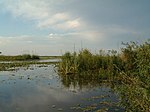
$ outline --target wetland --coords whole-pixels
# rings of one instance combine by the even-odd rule
[[[67,76],[63,77],[57,73],[57,69],[58,69],[55,64],[51,63],[41,64],[37,63],[39,64],[31,64],[27,66],[15,67],[14,66],[12,70],[10,69],[4,71],[0,71],[0,111],[3,112],[35,112],[33,111],[40,112],[56,112],[60,111],[67,112],[79,112],[86,111],[84,112],[98,111],[98,110],[111,112],[112,111],[124,111],[122,110],[124,109],[119,106],[119,98],[117,94],[111,89],[111,85],[107,83],[89,80],[84,81],[83,77],[78,79],[76,78],[71,76]],[[46,62],[46,60],[43,61]]]
[[[51,58],[43,57],[43,59],[37,59],[36,55],[36,60],[32,59],[26,59],[21,60],[17,56],[17,60],[13,57],[6,57],[6,61],[1,58],[0,67],[0,112],[56,112],[60,111],[67,112],[150,112],[150,90],[149,92],[150,84],[150,62],[150,40],[142,44],[132,42],[124,44],[126,46],[121,49],[121,53],[116,53],[118,52],[114,50],[106,51],[100,50],[100,52],[96,54],[91,53],[89,49],[83,49],[78,52],[67,52],[61,56]]]

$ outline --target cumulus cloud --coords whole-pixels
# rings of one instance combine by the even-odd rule
[[[66,30],[64,31],[69,30],[76,30],[74,29],[78,30],[76,29],[82,29],[80,28],[81,24],[81,21],[80,23],[79,19],[74,19],[76,20],[71,20],[63,22],[64,23],[56,24],[56,28]]]
[[[4,10],[11,13],[14,17],[20,17],[24,19],[33,20],[35,21],[37,27],[41,29],[42,28],[51,28],[61,30],[66,29],[64,30],[68,30],[74,28],[79,27],[81,23],[79,21],[78,17],[74,16],[69,13],[54,7],[59,7],[60,4],[65,2],[64,1],[64,0],[55,1],[53,0],[20,0],[16,0],[15,2],[11,0],[6,0],[2,2],[2,4],[4,8],[3,10]]]
[[[52,27],[53,26],[54,28],[54,25],[61,23],[70,19],[69,15],[66,13],[57,13],[52,16],[41,21],[38,21],[38,25],[36,25],[40,28],[46,28],[44,27],[48,28],[46,27]]]
[[[44,18],[48,16],[49,12],[48,14],[47,4],[45,2],[37,0],[38,1],[34,0],[31,1],[27,0],[16,0],[15,2],[11,0],[5,0],[5,1],[3,0],[2,5],[4,5],[5,10],[11,12],[13,16],[20,16],[24,18],[30,19],[34,19],[39,20]]]

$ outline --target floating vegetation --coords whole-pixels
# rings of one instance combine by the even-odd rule
[[[89,98],[84,98],[81,100],[91,101],[96,100],[103,99],[109,96],[107,95],[101,95],[99,96],[93,96]]]
[[[108,110],[108,108],[103,108],[96,111],[97,112],[107,112]]]
[[[114,102],[114,105],[113,103],[109,103],[109,102],[104,101],[102,102],[98,103],[100,104],[94,103],[90,105],[83,106],[79,105],[80,106],[71,107],[72,110],[80,110],[84,112],[94,112],[92,111],[97,112],[107,112],[108,111],[110,107],[115,106],[116,106]],[[104,109],[104,107],[105,107],[105,108]],[[107,108],[106,109],[106,107],[107,107]],[[117,108],[116,109],[117,111]]]
[[[17,67],[27,67],[28,69],[29,65],[34,65],[38,64],[39,67],[47,67],[48,64],[52,64],[57,65],[58,62],[45,62],[31,61],[21,61],[17,62],[13,62],[5,63],[0,63],[0,71],[11,71],[16,70]],[[34,68],[30,68],[31,70]]]
[[[83,108],[80,109],[84,112],[89,112],[94,111],[97,107],[97,105],[89,105],[91,106],[87,106]]]

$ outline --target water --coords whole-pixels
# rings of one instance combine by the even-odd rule
[[[29,62],[35,62],[33,61],[38,62],[60,62],[62,60],[60,59],[46,59],[44,60],[36,60],[32,61],[34,60],[28,61],[0,61],[0,63],[16,63]]]
[[[93,112],[99,109],[104,109],[110,112],[116,111],[120,112],[124,112],[122,108],[116,105],[119,101],[118,97],[109,86],[105,85],[106,84],[99,86],[93,86],[90,84],[85,84],[83,85],[77,81],[78,82],[72,82],[70,81],[66,78],[65,80],[57,74],[57,68],[54,67],[54,65],[49,65],[45,66],[39,65],[31,65],[28,69],[24,67],[18,68],[16,70],[12,71],[1,71],[0,74],[0,112],[56,112],[60,111],[65,112],[79,112],[84,110],[88,110],[85,112]],[[89,111],[88,108],[93,108]]]
[[[60,62],[62,60],[60,59],[49,59],[45,60],[37,60],[40,62]]]

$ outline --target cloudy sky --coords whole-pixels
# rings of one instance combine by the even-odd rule
[[[59,55],[67,51],[73,51],[75,45],[76,52],[82,48],[81,47],[89,49],[94,52],[100,49],[119,49],[121,46],[121,42],[134,41],[144,41],[150,37],[150,0],[0,0],[0,50],[3,54],[8,55],[13,55],[27,53],[32,53],[40,55]]]

